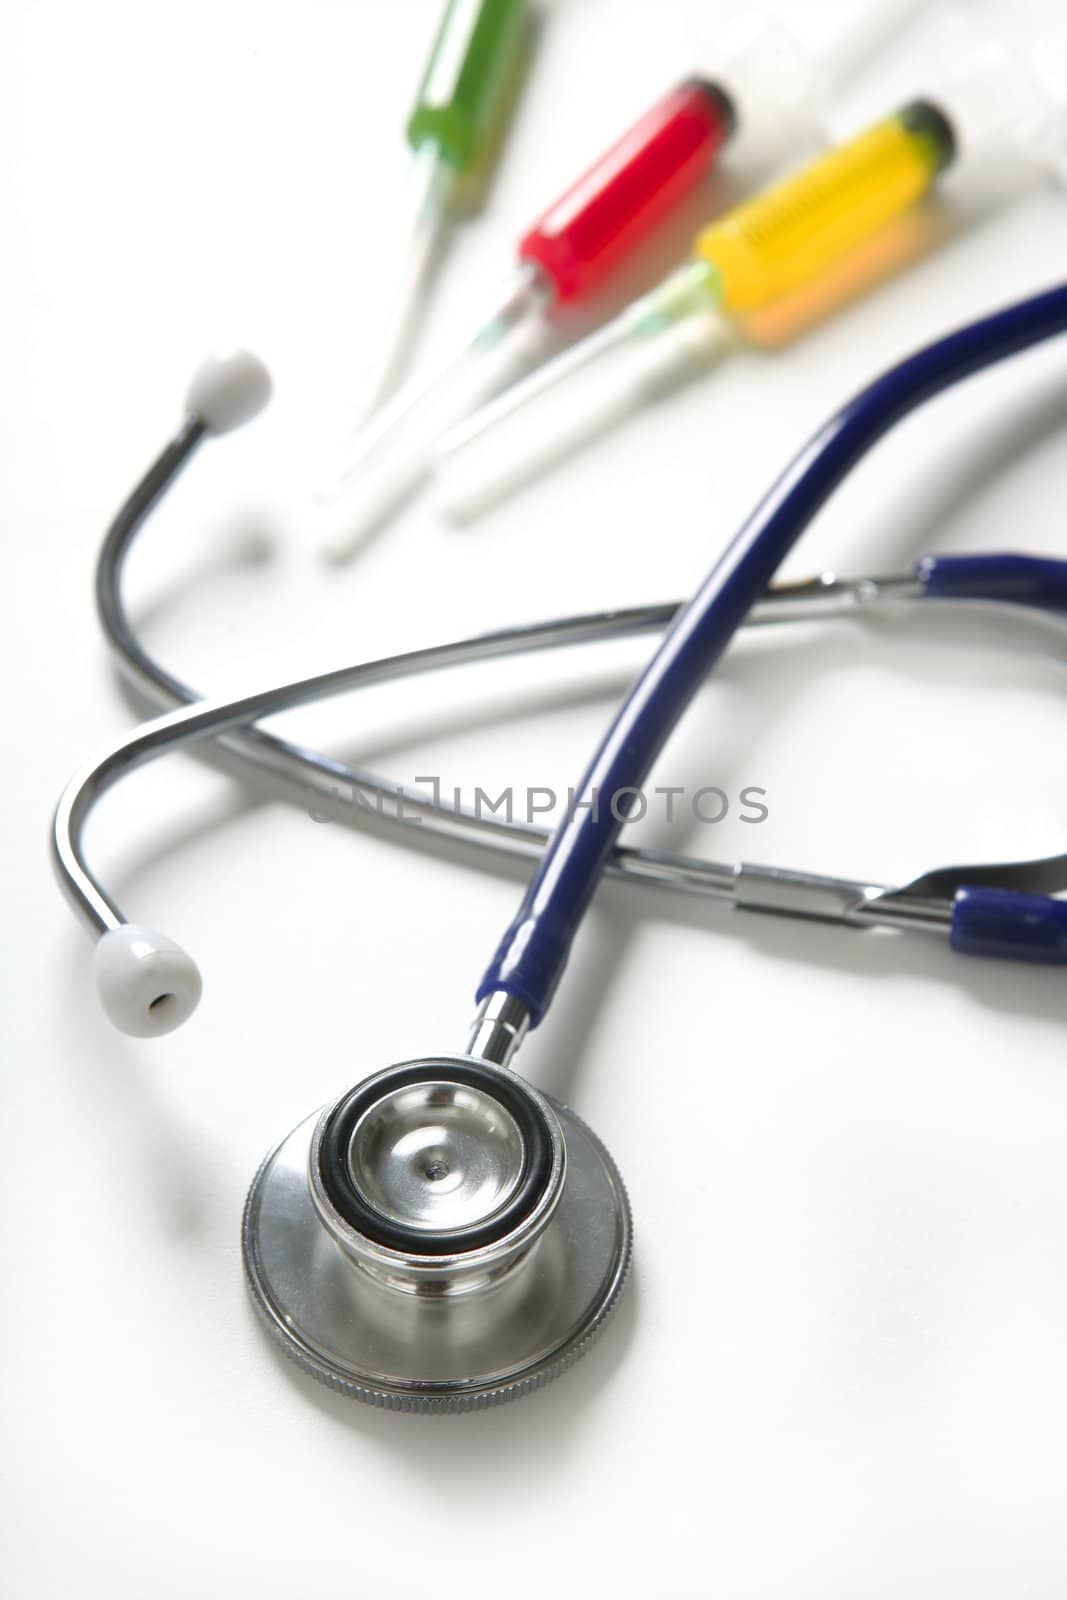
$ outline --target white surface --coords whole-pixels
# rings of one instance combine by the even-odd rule
[[[935,944],[758,920],[609,885],[595,905],[552,1016],[521,1058],[536,1083],[570,1097],[615,1152],[631,1188],[638,1230],[635,1286],[592,1356],[543,1395],[473,1418],[399,1419],[337,1400],[274,1357],[245,1302],[236,1247],[242,1196],[265,1149],[311,1109],[383,1062],[460,1043],[475,981],[519,894],[520,876],[465,854],[310,821],[298,807],[181,757],[137,777],[110,798],[90,841],[124,907],[187,945],[205,972],[204,1002],[186,1029],[159,1041],[121,1039],[96,1006],[88,943],[50,883],[44,842],[49,808],[71,769],[131,724],[91,614],[92,561],[106,518],[175,422],[190,371],[216,341],[243,339],[270,364],[278,396],[261,422],[205,451],[143,540],[130,573],[135,609],[163,661],[215,692],[512,620],[683,594],[814,422],[883,364],[951,324],[1057,278],[1067,254],[1067,213],[1051,193],[957,229],[940,249],[777,354],[751,352],[655,408],[471,531],[447,531],[421,501],[341,575],[314,562],[293,484],[358,403],[358,365],[386,241],[402,235],[403,149],[394,133],[437,9],[433,0],[146,5],[8,2],[0,45],[4,250],[0,302],[7,677],[4,1249],[6,1386],[3,1589],[11,1598],[606,1593],[835,1600],[1064,1595],[1067,1456],[1067,1072],[1062,975],[955,959]],[[1067,771],[1062,679],[1033,633],[937,619],[892,631],[826,627],[737,649],[672,742],[659,781],[768,789],[769,822],[689,830],[690,849],[897,879],[937,861],[1062,849]],[[1018,548],[1061,553],[1066,355],[1061,343],[927,409],[868,461],[805,539],[787,569],[895,570],[926,550]],[[485,212],[455,242],[429,318],[426,352],[465,325],[467,304],[501,277],[518,226],[685,63],[681,6],[558,0]],[[641,651],[418,684],[288,720],[404,778],[567,786]],[[854,123],[917,88],[928,51],[918,31],[841,108]],[[1061,83],[1067,50],[1059,0],[1000,6]]]

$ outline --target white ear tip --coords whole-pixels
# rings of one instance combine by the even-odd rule
[[[135,1037],[156,1037],[176,1029],[191,1015],[199,1002],[202,986],[199,970],[188,954],[167,937],[142,927],[125,924],[102,935],[95,948],[93,960],[94,977],[101,1002],[111,1022],[120,1030]]]
[[[254,417],[269,401],[272,386],[269,373],[259,358],[247,350],[231,348],[215,351],[197,368],[185,397],[188,410],[201,418],[211,432],[222,433],[237,427]]]

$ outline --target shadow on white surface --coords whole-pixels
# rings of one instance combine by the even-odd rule
[[[308,1375],[287,1358],[258,1322],[251,1304],[247,1308],[248,1319],[257,1321],[257,1333],[278,1381],[294,1385],[302,1403],[307,1402],[337,1427],[359,1433],[392,1456],[400,1457],[433,1494],[440,1494],[450,1472],[460,1469],[466,1481],[464,1493],[476,1493],[480,1484],[498,1483],[500,1474],[514,1467],[538,1475],[549,1470],[575,1446],[581,1436],[597,1428],[599,1403],[619,1404],[618,1388],[637,1322],[640,1296],[633,1267],[625,1292],[604,1331],[580,1361],[545,1388],[508,1403],[466,1413],[432,1415],[391,1412],[337,1394]]]

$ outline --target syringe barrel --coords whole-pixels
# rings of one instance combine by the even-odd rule
[[[552,205],[521,240],[519,258],[535,265],[552,285],[557,302],[574,301],[591,291],[638,242],[695,188],[732,132],[735,114],[727,94],[709,81],[693,78],[678,85],[642,117]]]
[[[864,242],[923,195],[955,155],[955,136],[946,115],[930,102],[919,99],[725,215],[699,234],[694,255],[713,270],[719,302],[728,312],[750,312],[810,282],[852,248]]]
[[[417,151],[430,143],[443,161],[459,172],[476,166],[493,140],[504,103],[511,91],[523,47],[529,9],[527,0],[449,0],[406,128],[408,143]]]

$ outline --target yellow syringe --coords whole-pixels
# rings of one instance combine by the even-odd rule
[[[685,311],[696,308],[689,296],[709,297],[729,313],[747,313],[803,286],[922,197],[954,156],[955,140],[947,118],[930,102],[918,100],[812,163],[794,176],[757,195],[702,230],[694,244],[693,261],[648,297],[654,317],[680,293]]]

